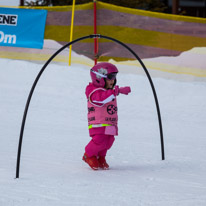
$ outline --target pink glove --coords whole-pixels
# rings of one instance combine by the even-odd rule
[[[124,87],[120,87],[119,89],[119,93],[127,95],[131,92],[131,88],[128,86]]]
[[[119,86],[115,86],[115,95],[119,95],[119,93],[127,95],[131,92],[131,88],[129,86],[125,87],[120,87],[119,89]]]

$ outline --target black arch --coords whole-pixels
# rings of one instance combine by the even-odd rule
[[[157,113],[158,114],[159,126],[160,133],[161,147],[162,160],[166,159],[165,158],[164,149],[164,144],[163,133],[161,117],[159,105],[158,100],[156,93],[155,88],[149,73],[142,61],[132,49],[122,42],[118,40],[111,37],[106,36],[98,34],[91,34],[93,35],[84,36],[80,38],[76,39],[62,47],[51,56],[44,65],[38,74],[33,84],[26,102],[25,108],[22,121],[19,139],[18,151],[17,154],[16,173],[16,178],[19,178],[20,162],[23,137],[24,129],[28,110],[31,99],[35,88],[42,74],[50,62],[62,51],[67,47],[75,43],[85,39],[94,38],[101,38],[108,39],[120,44],[121,45],[131,52],[139,62],[144,70],[147,76],[151,86],[153,93],[156,105]]]

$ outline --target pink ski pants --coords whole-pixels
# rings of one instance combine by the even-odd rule
[[[92,135],[92,139],[85,148],[85,151],[89,157],[96,156],[106,156],[107,150],[109,150],[113,144],[113,143],[115,139],[113,135],[97,134],[93,136]]]

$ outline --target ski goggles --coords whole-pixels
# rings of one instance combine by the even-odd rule
[[[112,80],[116,79],[117,72],[116,74],[116,72],[108,74],[102,74],[93,70],[92,68],[91,71],[95,74],[99,76],[107,79]]]
[[[107,76],[107,79],[112,80],[116,79],[117,73],[111,73],[105,76]]]

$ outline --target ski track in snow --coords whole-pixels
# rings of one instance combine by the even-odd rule
[[[87,129],[85,88],[90,80],[89,71],[87,67],[76,65],[70,67],[54,64],[49,65],[41,77],[33,95],[26,122],[22,150],[20,174],[20,179],[15,179],[16,159],[19,135],[26,100],[34,80],[43,65],[23,61],[0,59],[0,164],[0,206],[63,206],[70,205],[87,206],[120,205],[139,206],[206,206],[206,200],[206,140],[205,136],[206,110],[206,82],[183,82],[158,78],[153,78],[159,101],[162,117],[163,129],[165,141],[165,149],[166,161],[161,161],[159,129],[155,104],[149,82],[145,76],[132,74],[118,73],[118,85],[123,86],[131,85],[132,93],[127,96],[118,96],[119,122],[119,134],[112,148],[108,153],[107,159],[111,169],[107,171],[93,171],[81,160],[85,146],[90,140]]]

